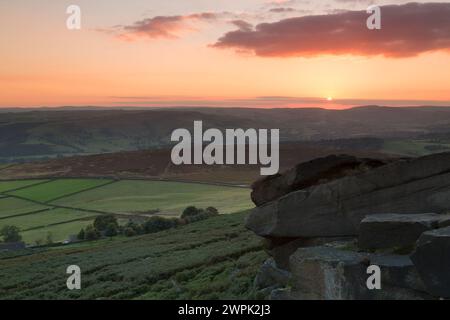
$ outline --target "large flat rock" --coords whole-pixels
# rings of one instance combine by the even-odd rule
[[[302,163],[289,170],[284,173],[264,178],[255,182],[252,186],[253,190],[251,196],[254,203],[259,206],[279,198],[284,195],[297,190],[303,189],[310,186],[320,184],[334,180],[350,174],[360,173],[374,167],[378,167],[387,163],[385,160],[363,159],[347,155],[331,155],[326,157],[316,159]]]
[[[420,276],[423,281],[428,292],[429,292],[435,296],[446,298],[450,298],[450,227],[448,227],[425,232],[418,240],[417,247],[411,258]]]
[[[426,212],[445,213],[450,207],[450,153],[443,153],[415,159],[398,161],[360,174],[345,177],[288,194],[275,201],[268,203],[253,210],[247,219],[246,226],[259,235],[266,237],[314,237],[347,236],[358,235],[360,223],[367,215],[378,214],[382,212],[394,212],[400,214],[417,214]]]
[[[371,215],[362,220],[360,227],[358,246],[362,249],[382,249],[400,247],[398,248],[410,247],[413,249],[416,242],[424,232],[438,228],[441,221],[446,221],[450,216],[431,213],[427,214],[379,214]]]

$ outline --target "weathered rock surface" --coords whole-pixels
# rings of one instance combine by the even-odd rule
[[[253,190],[251,196],[254,203],[258,206],[277,199],[285,194],[314,185],[323,183],[356,173],[360,173],[372,168],[378,167],[387,163],[386,161],[370,159],[362,159],[347,155],[331,155],[327,157],[315,159],[311,161],[300,164],[284,173],[262,179],[255,182],[252,186]]]
[[[398,256],[394,255],[378,256],[330,247],[313,247],[299,249],[291,256],[290,267],[292,271],[292,283],[291,296],[301,299],[327,300],[398,299],[430,299],[429,295],[422,291],[423,286],[412,263],[407,256]],[[382,290],[369,290],[366,283],[368,278],[367,267],[372,264],[377,264],[382,272]]]
[[[292,290],[295,294],[303,299],[326,300],[335,300],[363,298],[367,295],[367,289],[363,275],[367,267],[364,263],[365,261],[365,256],[353,251],[346,251],[328,247],[312,247],[299,249],[291,256],[290,263],[290,269],[294,280],[292,286]]]
[[[319,237],[317,238],[300,238],[294,239],[290,238],[286,239],[265,239],[265,243],[264,246],[267,253],[272,256],[275,262],[277,267],[285,270],[289,270],[289,260],[291,255],[298,249],[304,247],[308,247],[321,246],[331,242],[344,241],[351,242],[355,241],[353,237]]]
[[[264,262],[259,271],[255,279],[254,284],[256,288],[260,290],[262,289],[269,288],[273,289],[283,287],[288,285],[290,278],[291,274],[288,272],[277,267],[273,259],[269,259]]]
[[[292,294],[290,289],[288,288],[278,288],[271,291],[271,292],[269,296],[269,300],[295,300],[295,298]]]
[[[428,214],[379,214],[371,215],[362,220],[360,227],[358,246],[362,249],[380,249],[400,247],[410,247],[413,249],[416,242],[423,232],[438,228],[440,223],[444,218],[449,219],[450,217],[437,214],[430,213]]]
[[[325,237],[358,235],[361,220],[368,215],[384,212],[395,212],[401,214],[415,214],[427,212],[435,212],[439,214],[447,211],[450,207],[450,152],[415,159],[398,161],[358,174],[344,177],[328,182],[290,193],[274,201],[254,209],[247,219],[247,227],[259,235],[266,237]]]
[[[419,238],[415,252],[412,254],[411,258],[420,276],[423,281],[428,292],[439,297],[450,298],[450,227],[447,227],[426,232]]]
[[[386,255],[370,255],[370,264],[376,265],[380,267],[382,276],[382,284],[392,287],[416,290],[425,293],[425,287],[414,265],[409,256],[405,255],[394,255],[390,254]]]

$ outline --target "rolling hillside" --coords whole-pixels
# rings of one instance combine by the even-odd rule
[[[191,129],[195,120],[203,120],[205,128],[212,127],[221,129],[232,128],[281,128],[281,141],[314,141],[330,139],[368,137],[395,138],[409,138],[427,134],[449,132],[450,120],[450,108],[440,107],[406,108],[362,107],[347,110],[303,109],[219,109],[215,108],[183,109],[139,109],[117,110],[94,108],[84,110],[65,108],[54,111],[43,109],[37,111],[15,112],[2,112],[0,119],[0,161],[7,162],[23,159],[27,160],[62,155],[94,154],[147,149],[170,145],[170,133],[179,127]]]
[[[210,166],[202,165],[185,165],[177,166],[172,164],[170,155],[171,149],[159,149],[125,152],[111,153],[87,156],[78,156],[42,161],[11,165],[0,170],[0,180],[11,179],[68,177],[103,177],[115,179],[165,179],[173,181],[193,181],[222,184],[241,185],[248,185],[260,178],[260,165],[241,165],[237,166],[217,165]],[[283,143],[280,147],[280,171],[287,169],[298,163],[333,154],[344,153],[362,157],[388,157],[388,155],[374,151],[370,141],[359,141],[355,144],[354,140],[351,144],[343,142],[329,144],[325,143]]]
[[[61,247],[0,254],[0,299],[246,299],[257,298],[253,288],[253,282],[259,266],[266,257],[261,247],[260,239],[242,226],[246,212],[237,214],[224,215],[189,225],[155,234],[129,238],[120,238],[77,244]],[[83,290],[69,291],[66,287],[66,267],[72,264],[79,265],[83,273]]]

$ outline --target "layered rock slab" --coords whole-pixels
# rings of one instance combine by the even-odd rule
[[[388,160],[369,159],[359,158],[347,155],[332,155],[325,157],[316,159],[306,162],[300,164],[282,174],[277,175],[264,178],[253,183],[251,197],[254,203],[259,206],[277,199],[288,193],[314,185],[321,184],[352,174],[360,173],[386,164]]]
[[[254,209],[247,219],[246,226],[257,234],[264,237],[325,237],[358,235],[360,222],[368,215],[384,212],[395,212],[401,214],[417,214],[425,212],[435,212],[439,214],[447,211],[450,207],[450,152],[409,160],[402,160],[379,167],[360,174],[348,176],[335,180],[290,193],[276,200]]]
[[[374,214],[363,219],[360,226],[358,246],[362,249],[379,249],[409,247],[413,248],[416,242],[424,232],[438,228],[450,218],[448,215],[442,215],[431,213],[426,214]]]

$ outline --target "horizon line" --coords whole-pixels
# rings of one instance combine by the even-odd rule
[[[47,106],[37,106],[29,107],[25,106],[15,107],[6,107],[0,106],[0,110],[5,111],[38,111],[42,110],[49,111],[55,110],[54,111],[82,109],[103,109],[114,110],[114,109],[126,111],[122,109],[146,110],[163,110],[186,109],[217,109],[221,110],[232,109],[249,109],[272,110],[282,110],[311,109],[335,111],[342,111],[365,108],[394,109],[407,109],[430,108],[450,108],[450,105],[407,105],[403,106],[383,105],[368,104],[366,105],[362,105],[334,108],[317,106],[317,107],[310,106],[300,107],[302,106],[290,107],[282,106],[278,107],[234,106],[227,107],[213,106],[185,106],[181,105],[165,106],[136,106],[128,105],[118,106],[96,105],[83,105],[75,106],[77,105]]]

